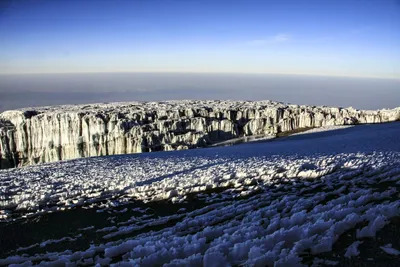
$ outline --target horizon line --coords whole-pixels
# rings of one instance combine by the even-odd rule
[[[356,75],[334,74],[326,74],[304,73],[294,73],[272,72],[249,72],[227,71],[216,71],[212,72],[206,71],[183,71],[179,70],[175,71],[159,71],[155,70],[151,71],[141,71],[123,70],[121,71],[85,71],[79,72],[75,71],[55,72],[20,72],[0,73],[0,76],[15,75],[40,75],[73,74],[91,74],[114,73],[137,73],[160,74],[207,74],[216,75],[221,74],[230,75],[234,74],[243,75],[271,75],[294,76],[310,76],[325,77],[350,78],[379,79],[396,80],[400,80],[400,76],[376,76]]]

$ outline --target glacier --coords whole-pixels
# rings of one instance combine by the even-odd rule
[[[179,150],[206,146],[231,139],[249,136],[260,136],[270,137],[282,132],[288,132],[299,129],[316,127],[390,122],[400,120],[400,108],[377,110],[359,110],[352,108],[296,105],[270,101],[188,101],[109,103],[84,105],[70,105],[23,109],[6,111],[0,114],[0,168],[20,167],[34,164],[87,157],[159,151]]]

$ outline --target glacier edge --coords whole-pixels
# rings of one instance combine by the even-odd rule
[[[270,101],[214,101],[186,100],[185,101],[139,102],[59,106],[22,109],[7,111],[0,114],[0,169],[18,167],[35,164],[86,157],[158,151],[166,151],[202,147],[212,143],[245,136],[258,135],[274,135],[280,132],[286,132],[302,128],[388,122],[400,120],[400,108],[376,110],[359,110],[352,108],[344,108],[321,106],[294,105]]]

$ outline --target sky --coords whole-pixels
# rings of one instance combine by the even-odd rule
[[[196,0],[133,0],[129,1],[79,0],[1,0],[0,5],[0,74],[46,73],[119,72],[180,72],[223,73],[271,73],[393,78],[400,79],[400,0],[394,0],[290,0]]]
[[[114,102],[179,100],[189,99],[212,100],[270,100],[296,104],[337,106],[342,107],[353,107],[359,109],[371,109],[394,108],[399,106],[400,92],[400,79],[387,79],[300,75],[254,74],[166,73],[81,73],[45,74],[0,75],[0,112],[17,108],[69,104],[80,104]]]

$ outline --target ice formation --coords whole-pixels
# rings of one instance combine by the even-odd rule
[[[98,104],[48,107],[7,111],[0,114],[0,168],[26,165],[85,157],[134,153],[152,151],[165,151],[199,147],[222,141],[245,136],[263,135],[267,136],[302,128],[367,123],[378,123],[398,120],[400,116],[400,109],[369,111],[350,108],[340,108],[321,106],[300,106],[268,101],[251,102],[241,101],[169,101],[161,102]]]
[[[389,254],[394,256],[398,256],[400,255],[400,251],[392,247],[392,244],[388,244],[384,246],[379,247],[382,249],[382,250]]]
[[[357,241],[353,243],[348,247],[344,256],[348,258],[356,256],[358,256],[360,253],[358,249],[358,246],[363,242],[361,241]]]

